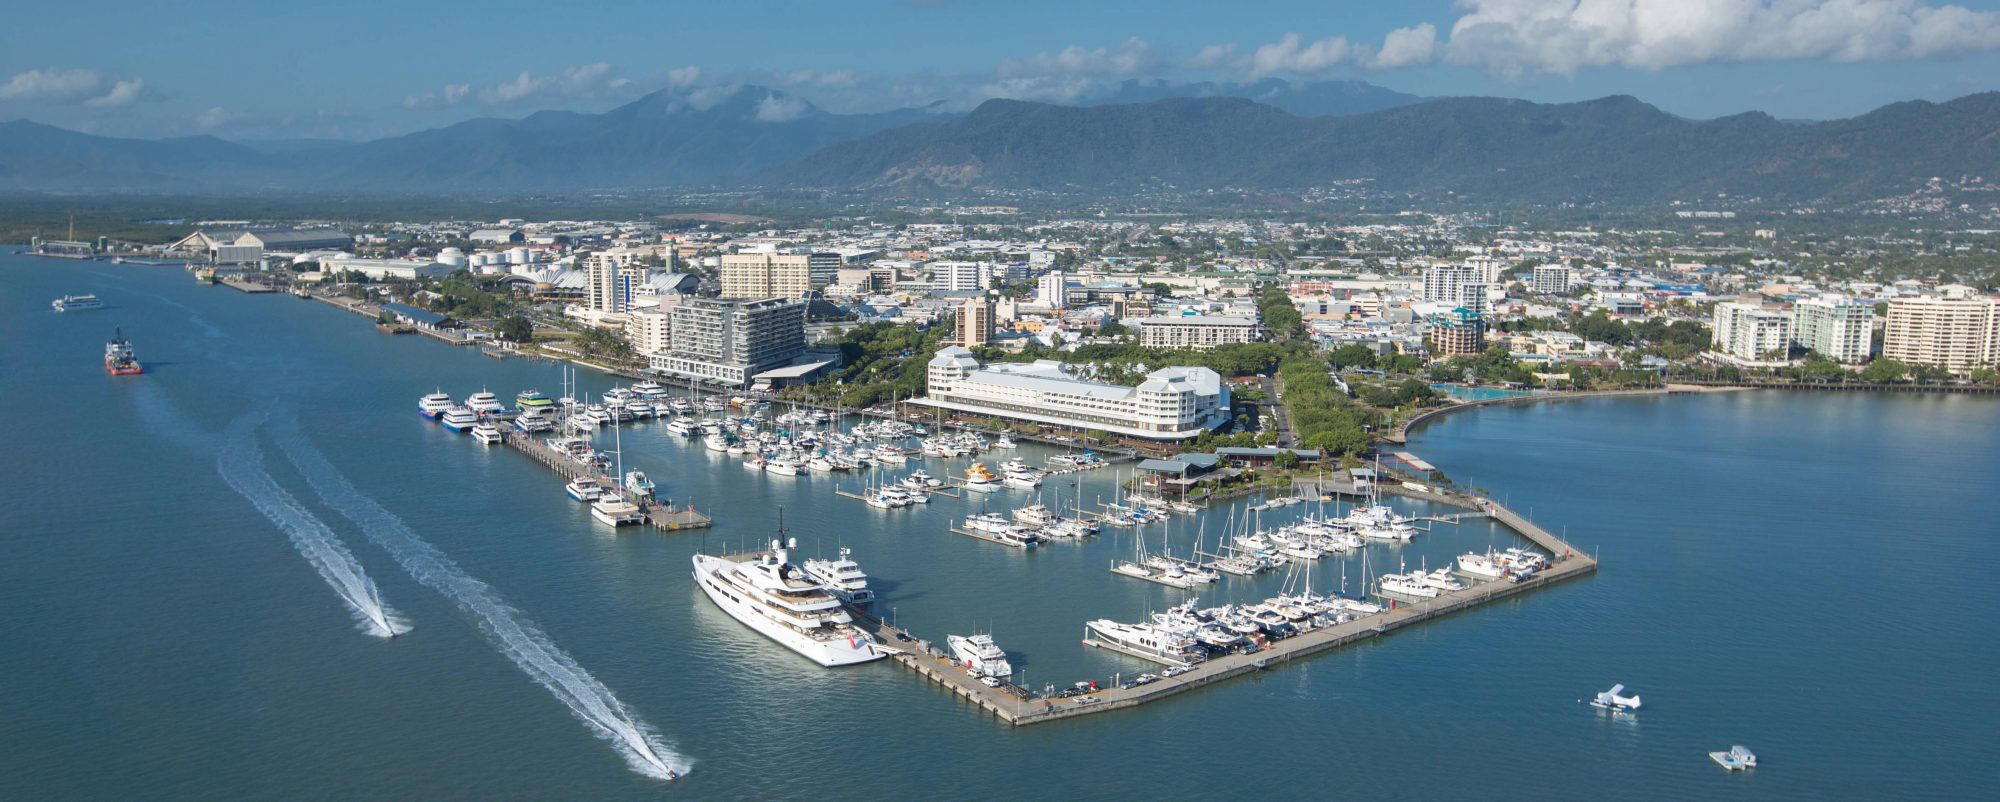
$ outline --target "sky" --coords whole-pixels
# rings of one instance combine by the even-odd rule
[[[766,85],[834,112],[863,112],[936,103],[963,110],[993,96],[1064,103],[1085,100],[1127,79],[1216,82],[1358,80],[1417,95],[1496,95],[1559,103],[1627,93],[1678,115],[1704,119],[1758,109],[1782,118],[1823,119],[1852,116],[1903,99],[1943,100],[2000,88],[2000,0],[1408,0],[1404,2],[971,0],[737,0],[730,2],[579,0],[564,2],[413,0],[298,4],[220,0],[69,0],[14,5],[0,31],[0,120],[24,118],[108,136],[158,137],[209,134],[237,140],[366,139],[443,126],[474,117],[519,117],[544,108],[599,112],[658,89],[698,95],[747,83]]]

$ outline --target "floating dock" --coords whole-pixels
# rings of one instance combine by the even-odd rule
[[[1014,548],[1024,548],[1023,544],[1009,541],[981,532],[956,526],[947,527],[951,533]]]
[[[1270,643],[1257,653],[1224,655],[1196,663],[1187,672],[1133,688],[1105,687],[1084,696],[1069,698],[1040,697],[1016,685],[988,688],[956,666],[950,657],[881,620],[857,613],[856,622],[892,649],[891,658],[974,705],[1017,727],[1136,707],[1248,673],[1276,668],[1292,661],[1355,642],[1383,636],[1399,629],[1594,573],[1598,562],[1523,517],[1490,500],[1403,492],[1407,495],[1489,514],[1554,556],[1550,567],[1521,582],[1491,581],[1416,603],[1397,603],[1389,610]]]
[[[502,442],[517,451],[541,463],[569,481],[588,476],[604,482],[609,486],[616,486],[617,482],[571,459],[524,432],[502,428]],[[692,506],[674,508],[658,504],[651,499],[636,498],[628,494],[627,499],[640,506],[644,511],[647,525],[662,531],[678,531],[702,529],[712,526],[712,519],[696,511]]]

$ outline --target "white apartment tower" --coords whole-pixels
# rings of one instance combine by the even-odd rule
[[[1755,304],[1727,302],[1716,305],[1712,324],[1715,350],[1743,360],[1757,361],[1774,352],[1788,353],[1792,340],[1792,317],[1789,313],[1767,310]]]
[[[1937,296],[1895,298],[1890,301],[1884,335],[1883,356],[1908,363],[1934,365],[1962,375],[1975,367],[2000,364],[2000,298],[1981,296],[1973,288],[1961,285],[1939,286]]]
[[[1532,288],[1538,294],[1551,295],[1566,294],[1569,290],[1572,279],[1572,271],[1568,266],[1557,264],[1535,265],[1532,274]]]
[[[1860,364],[1870,357],[1873,314],[1872,305],[1837,295],[1828,295],[1798,301],[1793,305],[1794,340],[1802,347],[1842,364]]]
[[[754,252],[723,255],[720,259],[719,280],[722,297],[747,299],[778,298],[799,298],[832,285],[837,279],[841,257],[832,253],[773,253]]]

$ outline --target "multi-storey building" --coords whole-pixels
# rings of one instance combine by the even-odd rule
[[[1481,316],[1460,306],[1450,312],[1432,315],[1428,320],[1429,328],[1426,337],[1426,345],[1432,356],[1443,357],[1481,354],[1485,349],[1485,321]]]
[[[1534,266],[1532,272],[1532,288],[1536,293],[1548,295],[1565,294],[1569,291],[1572,279],[1572,271],[1568,266],[1559,264],[1543,264]]]
[[[602,252],[589,255],[585,261],[586,306],[594,311],[614,314],[628,311],[639,287],[646,284],[650,277],[650,268],[629,255],[617,252]]]
[[[1171,316],[1149,317],[1138,320],[1141,346],[1168,348],[1189,348],[1199,350],[1208,350],[1220,345],[1253,342],[1258,336],[1259,324],[1255,318],[1236,316]]]
[[[805,349],[804,326],[805,302],[797,299],[773,298],[758,300],[688,298],[670,310],[670,347],[649,359],[651,369],[661,373],[729,387],[744,387],[756,373],[791,364]]]
[[[1051,360],[982,366],[967,348],[953,346],[940,350],[927,366],[927,395],[912,402],[958,412],[1090,430],[1094,429],[1148,440],[1175,441],[1193,438],[1230,420],[1229,390],[1215,371],[1198,367],[1171,367],[1153,371],[1136,387],[1083,380],[1070,375],[1062,364]]]
[[[1872,348],[1873,306],[1837,294],[1796,301],[1793,306],[1794,340],[1802,347],[1839,363],[1857,364],[1868,361]]]
[[[993,339],[995,306],[990,298],[982,297],[968,300],[959,305],[956,311],[955,330],[955,341],[960,345],[968,347],[987,345]]]
[[[1720,352],[1744,360],[1757,361],[1768,357],[1787,358],[1792,340],[1792,316],[1784,312],[1765,309],[1759,305],[1734,302],[1717,303],[1712,322],[1714,349]]]
[[[2000,364],[2000,298],[1982,296],[1973,288],[1961,285],[1939,286],[1937,296],[1900,297],[1890,300],[1884,335],[1883,356],[1908,363],[1939,366],[1955,373],[1965,373],[1976,367]]]
[[[671,339],[671,313],[654,308],[639,308],[630,310],[626,314],[625,332],[628,340],[638,353],[648,356],[667,353],[670,349]]]
[[[814,291],[823,290],[837,280],[840,258],[836,253],[774,253],[754,252],[723,255],[720,260],[719,281],[722,297],[747,299],[804,297]]]

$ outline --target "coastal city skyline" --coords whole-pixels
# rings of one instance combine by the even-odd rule
[[[93,48],[81,51],[51,35],[76,8],[46,6],[21,9],[0,60],[0,117],[32,119],[94,134],[143,138],[211,134],[233,139],[368,139],[403,134],[478,117],[519,117],[542,109],[599,112],[651,92],[680,92],[696,103],[734,86],[758,85],[780,92],[767,115],[798,115],[808,103],[841,114],[924,107],[961,113],[992,97],[1069,104],[1119,99],[1126,81],[1146,86],[1362,81],[1414,96],[1499,96],[1560,103],[1628,93],[1685,118],[1705,119],[1758,110],[1784,119],[1834,119],[1908,99],[1944,100],[2000,88],[2000,17],[1989,2],[1934,3],[1900,0],[1856,4],[1746,0],[1700,5],[1644,1],[1580,5],[1562,0],[1399,5],[1260,2],[1218,13],[1203,4],[1149,5],[1142,15],[1114,5],[891,1],[858,6],[799,3],[757,4],[721,11],[698,5],[603,3],[551,13],[539,7],[492,5],[472,13],[452,3],[404,4],[360,40],[346,35],[355,9],[306,6],[246,15],[224,5],[172,11],[142,4],[106,3],[94,13]],[[182,57],[153,43],[192,39],[284,45],[271,54],[282,70],[244,70]],[[973,29],[979,37],[936,35]]]
[[[1415,4],[1003,4],[974,1],[546,4],[156,7],[121,1],[23,9],[0,42],[0,397],[19,401],[0,487],[0,799],[901,799],[1487,799],[1964,799],[1987,789],[1998,585],[1979,574],[2000,548],[2000,84],[2000,0],[1428,0]]]

